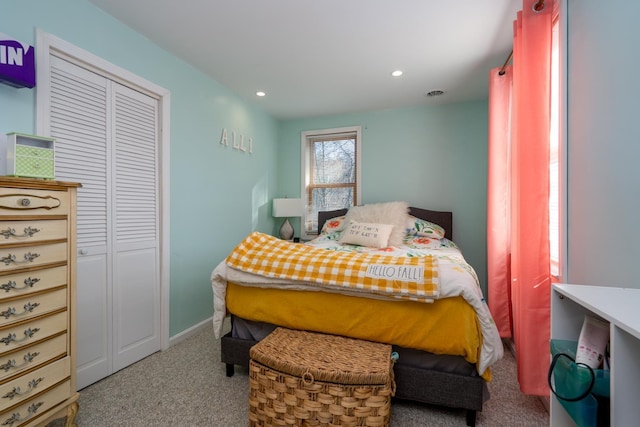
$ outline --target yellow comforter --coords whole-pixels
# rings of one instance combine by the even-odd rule
[[[340,335],[372,341],[395,344],[403,347],[419,349],[437,354],[450,354],[463,356],[471,363],[477,364],[481,345],[481,332],[474,309],[461,297],[448,298],[436,301],[432,304],[410,301],[390,301],[317,291],[305,291],[243,286],[228,281],[226,295],[226,305],[229,312],[245,319],[266,322],[290,328]],[[491,372],[488,368],[481,376],[488,382],[491,378]]]

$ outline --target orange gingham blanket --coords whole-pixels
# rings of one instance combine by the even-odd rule
[[[365,253],[335,252],[302,244],[285,241],[263,233],[253,232],[240,243],[226,259],[226,264],[235,269],[269,278],[283,279],[294,282],[302,282],[333,291],[358,292],[369,293],[407,300],[427,302],[431,302],[439,296],[438,271],[438,260],[435,256],[413,257],[402,257]]]

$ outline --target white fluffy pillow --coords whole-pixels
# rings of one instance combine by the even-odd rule
[[[343,229],[339,242],[343,244],[352,244],[369,247],[378,248],[383,248],[388,246],[389,237],[394,227],[395,226],[389,224],[367,223],[362,223],[351,221],[344,231]]]
[[[401,246],[406,233],[406,228],[409,217],[409,207],[407,202],[389,202],[350,207],[345,220],[347,224],[351,221],[359,222],[394,225],[389,237],[388,246]]]

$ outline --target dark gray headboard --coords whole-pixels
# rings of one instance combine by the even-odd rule
[[[445,237],[448,239],[453,240],[452,218],[452,212],[444,211],[434,211],[420,208],[410,207],[408,212],[412,215],[418,218],[437,224],[444,228],[445,232]],[[318,212],[318,233],[320,233],[325,222],[329,219],[347,214],[348,209],[338,209],[340,210],[326,211],[322,211]]]

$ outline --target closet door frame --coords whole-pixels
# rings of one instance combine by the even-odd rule
[[[47,71],[50,67],[50,55],[55,55],[86,68],[90,68],[94,72],[158,100],[159,134],[160,144],[158,148],[159,161],[160,213],[159,223],[160,233],[160,311],[161,349],[166,350],[169,346],[169,329],[170,261],[169,257],[170,251],[169,233],[170,227],[169,209],[170,193],[169,157],[170,135],[170,91],[165,89],[78,47],[44,31],[36,29],[36,61],[38,65],[36,69],[36,132],[41,135],[49,135],[47,127],[50,101],[49,97],[50,89],[49,77]]]

